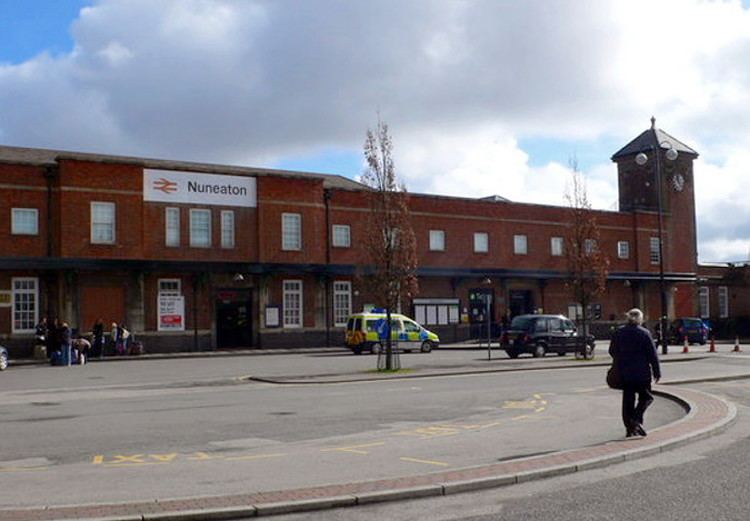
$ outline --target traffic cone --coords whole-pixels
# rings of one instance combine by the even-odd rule
[[[716,352],[715,341],[713,334],[710,339],[710,342],[709,353],[714,353]]]
[[[685,354],[689,353],[688,340],[687,335],[685,335],[684,340],[682,353]]]
[[[733,351],[734,352],[740,352],[742,351],[739,344],[739,338],[740,337],[736,336],[735,345]]]

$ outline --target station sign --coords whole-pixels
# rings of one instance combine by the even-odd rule
[[[143,180],[143,195],[144,201],[167,203],[180,203],[224,206],[247,207],[257,207],[256,177],[251,177],[211,174],[170,170],[144,169]]]

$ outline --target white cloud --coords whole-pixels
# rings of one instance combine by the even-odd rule
[[[373,125],[377,110],[394,130],[399,166],[412,190],[475,196],[497,194],[519,201],[560,204],[569,175],[566,151],[540,168],[517,143],[545,139],[575,142],[578,149],[603,139],[624,144],[647,127],[649,115],[657,114],[659,125],[703,154],[696,168],[701,260],[735,259],[740,249],[733,244],[750,238],[745,200],[738,196],[748,188],[743,169],[750,138],[750,14],[739,1],[647,0],[497,2],[493,0],[458,2],[383,0],[377,2],[264,0],[102,0],[83,10],[71,29],[76,45],[70,54],[54,58],[44,53],[22,64],[0,66],[0,135],[5,143],[209,161],[262,165],[283,156],[314,153],[322,149],[359,149],[366,128]],[[597,208],[612,209],[616,196],[616,176],[605,149],[599,164],[587,170],[589,196]]]

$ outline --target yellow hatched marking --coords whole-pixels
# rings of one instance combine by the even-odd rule
[[[98,464],[102,464],[104,460],[104,456],[102,455],[98,455],[94,456],[92,463],[93,464],[97,465]]]
[[[400,460],[410,462],[420,463],[438,466],[444,466],[442,467],[450,466],[450,464],[443,462],[431,460],[427,460],[407,457],[401,457]]]
[[[138,454],[136,455],[132,455],[128,456],[122,455],[116,455],[112,457],[115,459],[107,463],[111,464],[134,463],[139,464],[148,463],[143,459],[144,455],[142,454]]]
[[[156,460],[156,461],[166,463],[173,461],[178,455],[177,453],[172,453],[170,454],[150,454],[149,457]]]
[[[210,454],[203,452],[196,452],[191,454],[194,454],[186,459],[193,460],[197,460],[201,461],[215,459],[220,459],[224,457],[220,456],[211,456]]]
[[[366,455],[370,452],[362,450],[359,449],[372,447],[385,445],[385,442],[376,442],[372,443],[352,446],[338,447],[323,449],[319,450],[322,452],[330,452],[334,451],[347,452]]]
[[[280,457],[287,456],[283,453],[277,453],[275,454],[270,454],[252,455],[229,457],[225,458],[225,460],[230,461],[253,460],[259,459]]]

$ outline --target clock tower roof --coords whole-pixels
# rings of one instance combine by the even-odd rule
[[[657,142],[661,144],[661,149],[674,148],[678,153],[690,155],[693,159],[697,158],[699,154],[692,148],[662,130],[655,127],[655,119],[652,117],[652,127],[643,132],[617,152],[611,157],[612,161],[627,157],[643,152],[647,152],[651,150],[655,135]]]

